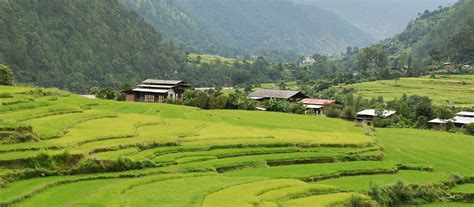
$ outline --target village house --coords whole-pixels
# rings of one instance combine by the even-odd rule
[[[374,118],[378,117],[383,119],[391,116],[397,113],[395,112],[397,111],[385,110],[381,111],[381,113],[377,113],[377,110],[373,109],[366,109],[357,113],[356,118],[359,122],[363,122],[371,125]]]
[[[167,99],[180,100],[184,97],[183,96],[185,90],[190,87],[190,86],[183,81],[179,80],[163,80],[147,79],[135,88],[127,91],[123,91],[126,95],[125,100],[131,102],[166,102]]]
[[[448,123],[452,123],[457,127],[462,127],[465,125],[469,124],[474,123],[474,112],[471,112],[463,111],[458,113],[457,113],[455,117],[451,119],[441,119],[437,118],[429,121],[430,125],[431,123],[433,127],[433,129],[439,130],[443,127],[442,126]]]
[[[305,98],[299,102],[302,103],[308,111],[309,110],[314,110],[315,114],[320,115],[323,109],[323,108],[333,104],[336,104],[336,100],[318,99]]]
[[[309,97],[299,91],[285,90],[278,90],[262,89],[257,91],[250,94],[249,94],[248,98],[255,100],[262,101],[264,100],[275,99],[283,100],[291,102],[296,102]]]
[[[455,68],[455,64],[452,62],[447,62],[443,63],[443,68],[446,70],[454,70]]]

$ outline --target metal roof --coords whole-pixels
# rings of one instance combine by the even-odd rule
[[[175,85],[180,83],[184,83],[183,82],[182,80],[164,80],[152,79],[148,79],[144,81],[143,80],[142,84],[158,84],[171,85]]]
[[[462,111],[456,114],[456,115],[460,116],[469,117],[474,117],[474,112]]]
[[[462,124],[469,124],[474,123],[474,117],[463,117],[457,116],[455,117],[454,117],[452,121],[453,123]]]
[[[170,90],[160,89],[152,89],[140,88],[136,88],[131,91],[139,92],[143,92],[158,93],[166,93]]]
[[[314,99],[306,98],[300,101],[300,102],[306,105],[325,105],[332,104],[336,102],[335,100],[318,99]]]
[[[138,87],[149,88],[160,88],[169,89],[175,87],[171,85],[151,85],[145,84],[141,84],[139,85],[138,86]]]
[[[368,116],[373,116],[373,117],[377,116],[376,110],[374,109],[368,109],[361,111],[357,113],[357,115]],[[384,110],[381,116],[383,118],[389,117],[390,116],[396,113],[396,111]]]
[[[293,97],[298,95],[301,97],[305,98],[308,97],[299,91],[285,90],[279,90],[261,89],[263,90],[259,90],[250,94],[249,97],[253,99],[270,98],[289,99]]]
[[[451,120],[446,120],[435,118],[437,119],[430,120],[429,123],[438,124],[445,124],[449,122]]]

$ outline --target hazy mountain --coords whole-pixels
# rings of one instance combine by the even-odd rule
[[[368,34],[335,15],[316,6],[295,4],[290,0],[122,0],[130,8],[134,9],[167,37],[170,37],[180,43],[193,52],[224,54],[242,53],[255,54],[263,50],[280,50],[306,54],[321,53],[337,53],[343,51],[349,46],[365,46],[375,41]]]
[[[409,21],[415,19],[419,13],[423,13],[423,11],[436,9],[439,6],[447,6],[457,1],[455,0],[294,0],[297,4],[316,5],[332,12],[337,15],[380,40],[394,36],[394,35],[403,31]]]
[[[186,61],[183,52],[174,49],[173,45],[162,43],[162,36],[134,12],[128,10],[116,0],[105,1],[99,0],[77,1],[50,0],[44,1],[20,0],[0,1],[0,62],[12,66],[15,75],[19,83],[34,83],[35,85],[60,87],[76,91],[86,91],[92,86],[113,86],[117,87],[124,83],[136,82],[147,77],[162,77],[167,71],[169,75]]]

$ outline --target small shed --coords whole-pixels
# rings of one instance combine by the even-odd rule
[[[309,97],[299,91],[287,90],[276,90],[266,89],[262,89],[257,91],[250,94],[249,94],[248,98],[260,101],[272,99],[278,99],[292,102],[296,102]]]
[[[377,113],[377,110],[373,109],[365,109],[365,110],[358,112],[356,118],[359,122],[364,122],[370,124],[372,124],[372,120],[377,117],[383,119],[391,116],[397,113],[395,112],[397,111],[385,110],[381,111],[381,113]]]
[[[316,99],[306,98],[300,101],[305,107],[306,109],[310,109],[314,110],[317,115],[321,114],[322,109],[327,106],[334,104],[336,104],[336,100],[320,99]]]

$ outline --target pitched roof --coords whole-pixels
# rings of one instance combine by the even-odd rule
[[[376,110],[374,109],[368,109],[361,111],[357,113],[357,115],[368,116],[373,116],[373,117],[377,116]],[[385,118],[390,116],[396,113],[396,111],[384,110],[381,116],[379,117]]]
[[[336,102],[336,100],[319,99],[314,99],[306,98],[300,101],[300,102],[306,105],[325,105],[332,104]]]
[[[457,116],[455,117],[454,117],[452,121],[453,123],[462,124],[469,124],[474,123],[474,117],[463,117]]]
[[[299,91],[285,90],[274,90],[266,89],[262,89],[260,90],[259,90],[250,94],[249,97],[253,99],[270,98],[288,99],[294,97],[294,96],[298,96],[303,98],[307,98],[308,97]]]
[[[164,80],[152,79],[148,79],[144,81],[143,80],[142,84],[159,84],[170,85],[174,85],[179,84],[184,82],[181,80]]]
[[[474,112],[462,111],[456,114],[456,115],[460,116],[469,117],[474,117]]]
[[[431,120],[427,123],[440,124],[445,124],[449,122],[451,120],[448,120],[436,118],[436,119]]]

